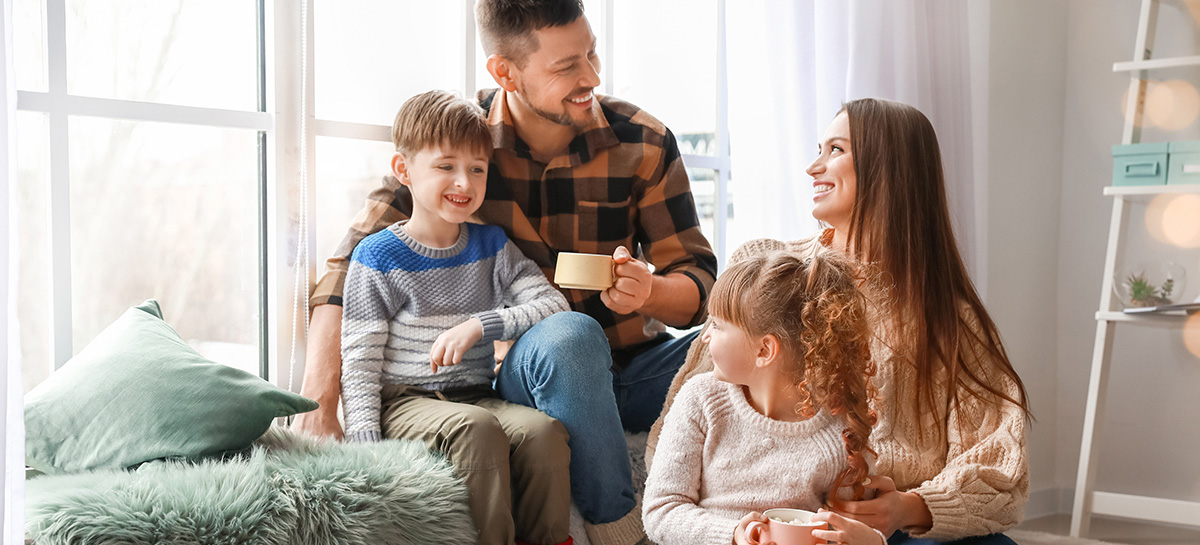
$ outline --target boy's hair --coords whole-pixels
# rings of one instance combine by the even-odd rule
[[[405,101],[396,115],[392,128],[392,137],[397,151],[409,156],[431,146],[446,145],[456,148],[464,148],[490,155],[494,144],[482,110],[479,106],[450,92],[438,90],[433,90],[415,96]]]
[[[794,362],[784,371],[792,374],[802,399],[796,412],[811,417],[822,407],[837,415],[844,415],[847,423],[843,438],[847,454],[848,468],[840,474],[829,491],[829,503],[836,508],[842,504],[837,490],[850,486],[855,500],[862,498],[865,490],[862,482],[869,472],[863,452],[876,453],[866,444],[877,417],[869,402],[878,395],[870,380],[877,370],[870,354],[871,331],[866,300],[859,288],[862,277],[858,265],[839,254],[826,251],[806,260],[788,252],[775,252],[748,258],[730,266],[716,281],[709,299],[709,314],[740,328],[752,337],[774,335],[783,347],[781,362]]]
[[[476,5],[476,19],[483,48],[487,55],[497,54],[512,62],[519,68],[524,68],[529,55],[538,49],[539,45],[532,32],[547,27],[561,26],[571,23],[583,15],[584,8],[581,0],[479,0]]]

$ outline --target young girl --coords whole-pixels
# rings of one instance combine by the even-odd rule
[[[660,545],[754,543],[759,536],[747,536],[746,527],[752,520],[767,521],[760,512],[770,508],[787,507],[816,511],[825,503],[836,508],[843,500],[862,500],[871,450],[866,443],[876,418],[868,403],[875,394],[869,379],[875,373],[869,350],[870,335],[865,300],[857,288],[857,268],[847,259],[830,252],[806,259],[783,252],[752,257],[735,264],[718,279],[709,298],[710,323],[701,338],[712,355],[714,370],[691,379],[680,390],[665,420],[643,498],[646,535]],[[820,512],[815,519],[830,522],[832,529],[812,532],[817,539],[852,544],[879,544],[884,537],[864,524],[829,512]]]

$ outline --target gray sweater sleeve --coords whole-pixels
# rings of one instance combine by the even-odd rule
[[[517,338],[543,319],[555,313],[568,310],[569,306],[564,296],[552,286],[535,263],[523,255],[512,241],[507,241],[503,249],[497,256],[495,273],[502,286],[505,308],[473,314],[483,325],[483,336],[481,341],[510,340]]]
[[[341,343],[342,363],[341,384],[346,427],[346,440],[367,443],[381,440],[380,412],[381,408],[381,374],[385,359],[384,351],[390,334],[390,322],[403,304],[403,295],[389,284],[383,273],[354,260],[349,267],[345,284]]]

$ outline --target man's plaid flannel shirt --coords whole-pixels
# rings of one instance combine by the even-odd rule
[[[596,123],[574,138],[565,153],[545,163],[534,160],[527,145],[517,137],[507,105],[508,93],[496,89],[479,91],[477,99],[487,113],[495,147],[490,163],[485,201],[476,215],[483,223],[501,226],[510,238],[552,280],[558,252],[611,254],[622,244],[637,258],[653,265],[656,274],[681,273],[695,282],[701,299],[689,326],[704,321],[707,297],[716,277],[716,258],[700,227],[686,172],[673,135],[661,122],[630,103],[598,94]],[[409,190],[389,174],[381,187],[371,193],[311,295],[310,305],[340,304],[350,254],[360,239],[406,217],[413,207]],[[621,316],[606,308],[597,291],[562,290],[574,310],[588,314],[601,323],[613,349],[629,348],[653,339],[665,327],[660,322],[637,312]]]

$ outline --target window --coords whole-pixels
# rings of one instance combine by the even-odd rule
[[[722,264],[730,249],[726,247],[727,224],[732,218],[733,209],[728,189],[730,170],[724,82],[724,0],[662,0],[651,2],[632,0],[609,0],[611,15],[606,22],[623,37],[612,42],[608,92],[641,106],[664,122],[675,135],[687,166],[701,223]]]
[[[315,159],[315,196],[308,213],[314,218],[316,274],[323,272],[323,261],[333,253],[368,193],[379,186],[389,171],[393,148],[390,127],[397,110],[406,99],[430,89],[447,89],[470,97],[467,84],[468,68],[465,52],[474,50],[473,18],[473,1],[428,2],[420,0],[372,0],[349,3],[319,0],[313,0],[313,72],[314,96],[309,99],[314,117],[309,125],[310,153]]]
[[[405,98],[436,87],[468,95],[494,86],[476,36],[473,1],[388,0],[284,2],[225,0],[14,0],[18,105],[18,173],[22,243],[18,308],[26,392],[77,352],[124,310],[151,297],[159,299],[168,321],[194,347],[209,358],[287,383],[296,249],[308,237],[305,265],[313,283],[366,196],[390,169],[390,121]],[[598,38],[603,92],[632,101],[662,119],[676,135],[692,182],[703,229],[723,259],[725,227],[732,215],[722,59],[724,0],[634,2],[630,0],[585,0],[586,13]],[[307,161],[307,185],[302,186],[301,161]],[[297,236],[301,218],[309,218],[303,237]],[[301,217],[301,194],[311,194]]]
[[[263,362],[261,245],[264,138],[273,125],[262,98],[263,5],[235,0],[162,0],[138,2],[83,0],[15,0],[14,7],[18,93],[18,168],[21,232],[18,312],[26,392],[72,356],[126,309],[151,297],[160,300],[166,319],[190,345],[211,359],[258,373]]]

